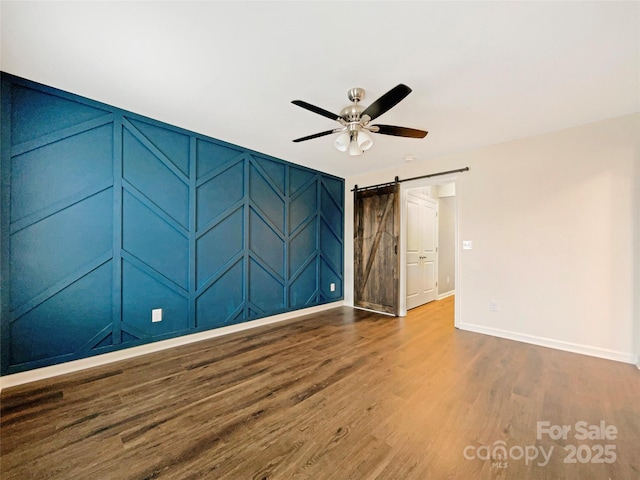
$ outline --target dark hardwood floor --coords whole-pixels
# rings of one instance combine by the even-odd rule
[[[633,366],[453,329],[453,297],[412,310],[407,318],[401,319],[340,307],[314,315],[2,391],[0,475],[2,479],[283,479],[296,478],[327,479],[636,479],[640,478],[640,372]],[[581,439],[583,431],[600,438]],[[569,425],[565,439],[556,434]]]

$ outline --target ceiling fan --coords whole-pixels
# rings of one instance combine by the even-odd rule
[[[333,113],[321,108],[300,100],[293,100],[292,103],[306,109],[340,123],[340,127],[296,139],[292,142],[300,142],[328,135],[334,133],[341,133],[334,142],[334,146],[341,151],[348,151],[350,156],[360,155],[374,144],[369,132],[395,136],[414,138],[424,138],[428,132],[416,129],[382,124],[370,125],[369,123],[392,108],[407,96],[412,90],[404,84],[399,84],[379,98],[365,109],[358,103],[364,98],[365,90],[358,87],[348,90],[348,97],[353,103],[342,109],[339,115]]]

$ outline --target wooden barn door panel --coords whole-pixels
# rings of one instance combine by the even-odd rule
[[[397,315],[399,304],[399,259],[398,255],[399,217],[399,184],[361,191],[356,190],[354,194],[354,268],[355,278],[354,285],[355,305],[361,307]]]

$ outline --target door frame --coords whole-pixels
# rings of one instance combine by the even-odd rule
[[[457,329],[460,323],[462,288],[462,279],[460,274],[459,261],[460,252],[459,229],[460,199],[460,187],[459,174],[451,174],[437,177],[413,180],[400,183],[400,228],[399,249],[400,258],[399,285],[399,316],[403,317],[407,315],[406,289],[407,279],[406,263],[407,243],[407,214],[406,209],[407,191],[416,188],[447,184],[451,183],[455,184],[455,199],[456,197],[454,219],[455,241],[454,256],[455,254],[455,288],[454,311],[454,325]]]

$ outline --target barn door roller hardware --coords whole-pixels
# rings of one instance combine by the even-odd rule
[[[428,178],[450,174],[455,173],[465,172],[469,170],[469,167],[464,167],[464,168],[425,175],[413,177],[401,180],[397,175],[394,181],[365,187],[358,187],[358,185],[354,185],[354,187],[351,191],[353,192],[379,188],[388,186],[403,182],[421,179]]]

